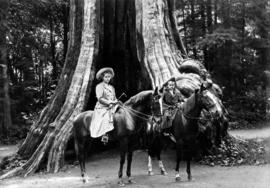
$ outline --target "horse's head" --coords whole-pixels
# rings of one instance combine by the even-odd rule
[[[201,106],[201,108],[206,110],[209,112],[210,116],[211,117],[207,118],[211,123],[213,127],[218,128],[218,129],[217,133],[222,135],[222,137],[224,137],[223,134],[225,135],[227,131],[228,124],[228,120],[226,116],[227,114],[227,112],[224,107],[220,99],[214,94],[213,93],[202,86],[199,90],[196,91],[197,98],[197,102],[198,106]]]
[[[137,117],[145,120],[146,118],[151,117],[152,121],[159,123],[161,122],[161,117],[162,113],[160,100],[161,96],[159,93],[158,88],[157,88],[153,91],[143,91],[132,97],[124,104],[132,107],[135,116],[137,116]]]
[[[154,127],[157,123],[159,125],[161,123],[162,119],[162,110],[161,95],[160,95],[158,87],[157,86],[151,96],[151,102],[150,107],[152,119],[151,120]]]
[[[206,93],[207,90],[205,86],[204,87],[203,83],[199,89],[195,89],[194,96],[194,105],[198,107],[200,107],[200,109],[204,109],[207,110],[208,108],[209,103]]]
[[[211,94],[211,92],[202,84],[200,88],[195,90],[194,94],[190,97],[187,100],[184,105],[184,113],[195,118],[193,119],[197,119],[194,117],[199,117],[202,110],[204,109],[208,111],[212,114],[217,111],[219,110],[218,107],[217,102],[218,104],[218,98],[215,97],[215,95]]]
[[[208,111],[212,114],[213,117],[219,118],[224,114],[222,105],[223,106],[219,98],[218,98],[210,91],[202,85],[200,89],[196,91],[197,99],[197,104],[198,104],[204,109]]]

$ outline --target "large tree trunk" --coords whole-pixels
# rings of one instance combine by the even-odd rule
[[[12,126],[11,115],[10,108],[9,87],[9,80],[7,74],[7,68],[6,39],[6,30],[7,32],[6,23],[6,15],[8,11],[9,1],[7,0],[1,0],[0,3],[0,137],[6,137],[8,132],[7,131],[8,128]]]
[[[66,146],[72,132],[72,121],[77,114],[86,109],[88,105],[94,104],[94,92],[91,92],[96,69],[105,66],[110,66],[114,68],[116,73],[115,78],[117,82],[115,84],[117,91],[128,91],[128,94],[134,94],[140,90],[162,85],[168,79],[172,76],[180,76],[178,69],[187,56],[186,51],[181,39],[178,34],[173,14],[174,0],[89,0],[85,1],[77,0],[70,0],[69,46],[65,63],[58,85],[54,95],[48,104],[43,110],[35,124],[32,127],[27,137],[17,153],[29,160],[22,167],[14,169],[1,177],[4,178],[20,174],[26,175],[35,172],[43,161],[47,164],[47,171],[52,172],[57,172],[64,163],[64,154]],[[192,78],[198,87],[198,75]]]

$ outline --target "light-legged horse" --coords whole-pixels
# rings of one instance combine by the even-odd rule
[[[128,178],[129,183],[132,183],[133,181],[131,177],[131,166],[134,147],[134,136],[137,131],[141,129],[139,121],[146,121],[150,118],[155,120],[158,124],[161,119],[161,113],[158,89],[156,87],[155,91],[143,91],[132,97],[128,101],[123,104],[120,104],[118,109],[114,115],[114,129],[110,133],[110,137],[117,139],[119,141],[120,149],[120,165],[118,173],[119,185],[123,186],[124,182],[122,178],[123,176],[123,166],[125,162],[126,155],[127,153],[127,167],[126,174]],[[93,111],[87,111],[80,114],[75,118],[74,123],[74,131],[75,149],[79,162],[81,170],[81,175],[83,179],[83,182],[87,182],[87,176],[85,167],[85,163],[87,148],[87,146],[91,146],[93,140],[90,136],[89,125],[90,127]]]
[[[190,167],[190,163],[196,149],[199,132],[198,127],[198,121],[200,118],[201,111],[204,109],[209,110],[214,109],[216,104],[214,102],[210,97],[208,89],[207,91],[202,85],[201,88],[196,90],[183,104],[181,109],[178,110],[172,123],[172,127],[170,129],[173,136],[170,136],[171,140],[176,144],[176,155],[175,180],[180,181],[179,169],[180,161],[184,159],[187,163],[186,171],[188,175],[188,180],[191,180],[192,178]],[[153,137],[149,144],[148,149],[149,153],[148,160],[148,174],[151,175],[153,174],[152,169],[152,157],[155,156],[159,159],[159,165],[162,174],[167,174],[160,156],[162,150],[164,137],[161,129],[154,126],[159,126],[160,124],[150,125],[148,126],[152,128],[149,134]],[[213,121],[213,117],[209,120]],[[151,137],[148,138],[151,139]]]

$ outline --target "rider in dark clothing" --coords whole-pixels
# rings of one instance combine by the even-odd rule
[[[174,77],[173,77],[165,83],[165,90],[163,96],[163,111],[164,119],[162,127],[164,128],[168,128],[172,126],[172,122],[177,111],[177,109],[181,108],[181,104],[184,100],[184,98],[180,91],[176,89],[176,81]]]

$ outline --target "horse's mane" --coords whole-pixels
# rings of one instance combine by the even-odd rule
[[[140,104],[143,100],[144,102],[145,98],[150,97],[148,96],[154,92],[151,90],[145,90],[147,91],[142,91],[139,93],[133,96],[123,104],[126,106],[130,106]]]
[[[211,91],[207,91],[206,94],[207,97],[209,97],[207,98],[211,100],[213,105],[212,108],[216,108],[215,109],[218,113],[221,117],[224,112],[222,111],[224,110],[223,107],[223,105],[218,97],[215,96],[217,95],[214,95]]]
[[[195,97],[196,93],[194,93],[188,98],[187,99],[183,104],[183,110],[186,114],[187,113],[192,109],[193,109],[196,104],[195,103]]]
[[[116,113],[117,115],[117,113],[122,114],[117,116],[117,120],[118,122],[122,122],[122,124],[125,124],[127,129],[132,131],[136,128],[135,127],[134,121],[130,112],[128,109],[124,108],[123,103],[120,103],[120,106],[117,108]]]
[[[118,121],[119,121],[125,124],[127,129],[132,131],[133,130],[135,129],[135,125],[133,117],[129,109],[127,108],[125,108],[125,106],[129,106],[128,107],[139,104],[147,98],[152,92],[153,91],[149,90],[147,91],[143,91],[133,96],[127,101],[123,104],[120,104],[122,107],[117,110],[120,114],[122,111],[122,115],[118,116],[117,117]]]

